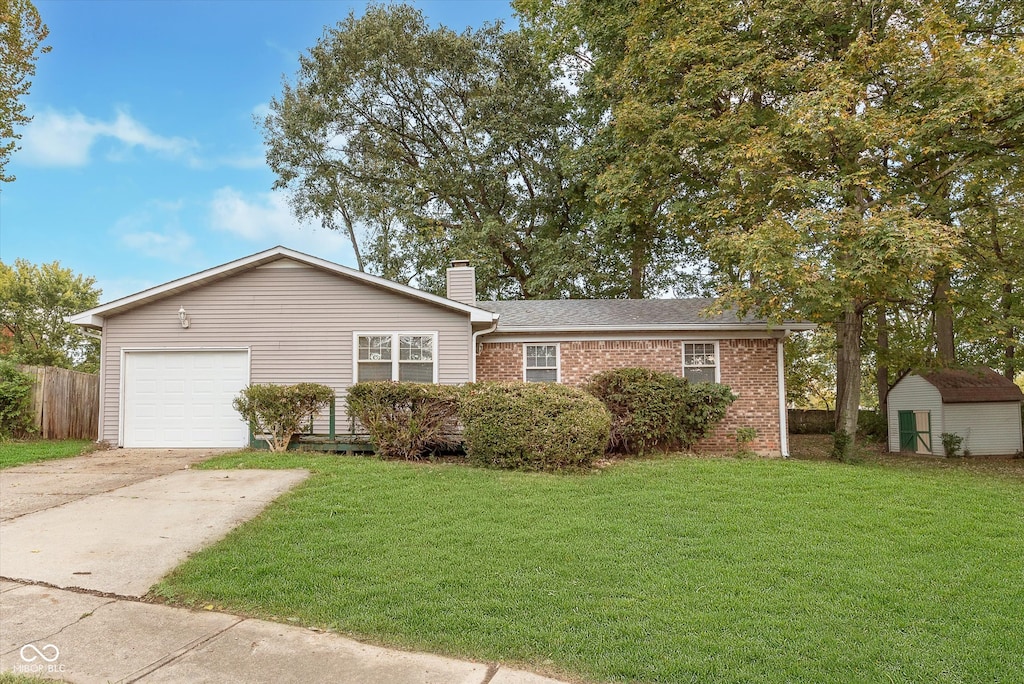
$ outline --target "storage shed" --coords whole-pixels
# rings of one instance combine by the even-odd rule
[[[1008,455],[1024,450],[1021,410],[1024,393],[1011,381],[988,368],[977,367],[962,369],[944,369],[907,375],[890,390],[888,397],[888,428],[890,452],[910,452],[943,455],[942,433],[955,433],[963,439],[961,448],[975,455]]]

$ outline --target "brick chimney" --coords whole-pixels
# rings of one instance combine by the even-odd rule
[[[452,260],[451,267],[446,270],[447,298],[472,306],[476,304],[476,292],[475,269],[469,265],[469,260]]]

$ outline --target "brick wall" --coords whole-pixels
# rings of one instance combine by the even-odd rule
[[[578,386],[584,384],[592,375],[604,370],[623,367],[644,367],[659,371],[680,374],[682,366],[682,342],[675,340],[624,340],[620,341],[584,341],[564,342],[560,344],[561,364],[561,378],[563,383]]]
[[[779,455],[781,451],[780,437],[777,357],[777,339],[735,339],[719,341],[721,382],[732,388],[733,393],[740,396],[729,409],[725,418],[717,427],[714,433],[697,445],[698,450],[717,452],[728,452],[736,449],[735,430],[741,427],[754,427],[757,431],[757,437],[749,447],[761,454]]]
[[[495,381],[500,382],[523,381],[523,343],[499,342],[501,343],[482,343],[480,352],[476,358],[476,375],[478,381]]]
[[[777,379],[777,339],[726,339],[719,342],[721,382],[730,386],[739,397],[712,435],[698,443],[698,450],[709,452],[730,452],[736,449],[735,432],[738,427],[754,427],[758,435],[750,447],[759,453],[777,455],[781,452]],[[560,343],[562,383],[579,386],[598,371],[621,367],[644,367],[682,375],[682,340],[621,340],[617,341],[577,341]],[[477,358],[478,380],[518,381],[523,379],[523,344],[518,342],[484,343]]]

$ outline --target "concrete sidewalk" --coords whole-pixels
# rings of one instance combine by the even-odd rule
[[[331,633],[215,612],[196,611],[0,579],[0,670],[47,677],[76,683],[127,682],[289,683],[414,684],[558,684],[557,680],[494,665],[461,661],[427,654],[412,653],[366,645]]]

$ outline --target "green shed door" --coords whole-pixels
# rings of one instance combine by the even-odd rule
[[[898,414],[900,451],[908,451],[912,452],[916,451],[917,443],[917,431],[915,413],[914,411],[900,410]]]

